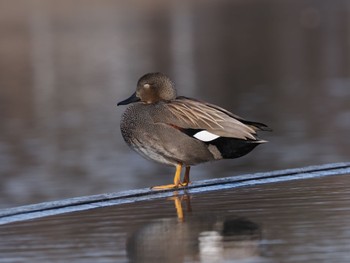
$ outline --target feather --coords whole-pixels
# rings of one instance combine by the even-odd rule
[[[197,100],[185,97],[179,97],[176,99],[171,101],[171,103],[164,102],[162,110],[165,117],[161,120],[155,119],[155,122],[167,122],[167,124],[179,127],[183,129],[194,129],[205,130],[215,135],[223,137],[247,140],[259,140],[256,136],[256,131],[269,128],[266,125],[245,120],[218,106]]]

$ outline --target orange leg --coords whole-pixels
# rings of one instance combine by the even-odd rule
[[[174,184],[172,184],[157,186],[151,187],[151,189],[156,190],[172,189],[177,188],[180,186],[182,186],[181,181],[181,176],[182,164],[177,164],[176,169],[175,175],[174,178]],[[186,166],[186,170],[187,172],[187,168]]]
[[[189,177],[190,171],[190,166],[186,166],[184,178],[182,183],[180,184],[183,186],[188,186],[190,183],[190,175]]]

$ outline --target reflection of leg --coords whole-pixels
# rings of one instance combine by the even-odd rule
[[[177,191],[175,191],[173,197],[168,198],[168,200],[174,200],[174,204],[176,209],[177,216],[180,222],[183,222],[184,220],[184,214],[182,205],[182,201],[185,200],[187,209],[187,212],[191,212],[192,211],[190,199],[191,199],[191,196],[185,192],[185,194],[180,196],[179,196]]]
[[[190,175],[190,166],[186,166],[184,178],[182,183],[180,184],[183,186],[188,186],[188,185],[190,182],[189,173]]]
[[[178,163],[176,167],[176,170],[174,178],[174,184],[172,184],[157,186],[151,187],[151,189],[158,190],[170,189],[179,188],[177,187],[182,186],[181,181],[181,176],[182,164]],[[187,172],[187,168],[186,166],[186,170]]]
[[[181,200],[185,200],[187,209],[187,212],[191,212],[192,211],[191,202],[191,197],[185,190],[185,195],[183,195]]]
[[[182,222],[184,220],[184,216],[183,212],[182,205],[180,198],[177,196],[175,196],[174,199],[175,206],[177,214],[178,220]]]

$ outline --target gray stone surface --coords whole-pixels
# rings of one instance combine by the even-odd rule
[[[0,224],[5,224],[13,222],[28,220],[48,216],[87,210],[102,207],[106,207],[115,205],[124,204],[159,198],[169,197],[173,195],[174,190],[168,190],[156,191],[148,189],[140,189],[114,193],[110,193],[98,195],[80,197],[36,204],[6,209],[0,210]],[[263,184],[301,179],[306,179],[327,176],[346,174],[350,174],[350,162],[345,163],[336,163],[292,169],[281,170],[262,173],[249,174],[224,178],[198,181],[194,182],[187,188],[178,190],[179,194],[184,192],[193,193],[198,193],[210,191],[216,191],[226,189]]]

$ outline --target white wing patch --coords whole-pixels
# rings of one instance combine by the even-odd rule
[[[198,132],[195,134],[193,136],[198,139],[202,141],[207,142],[214,140],[220,137],[221,136],[216,135],[205,130],[201,130],[203,131]]]

